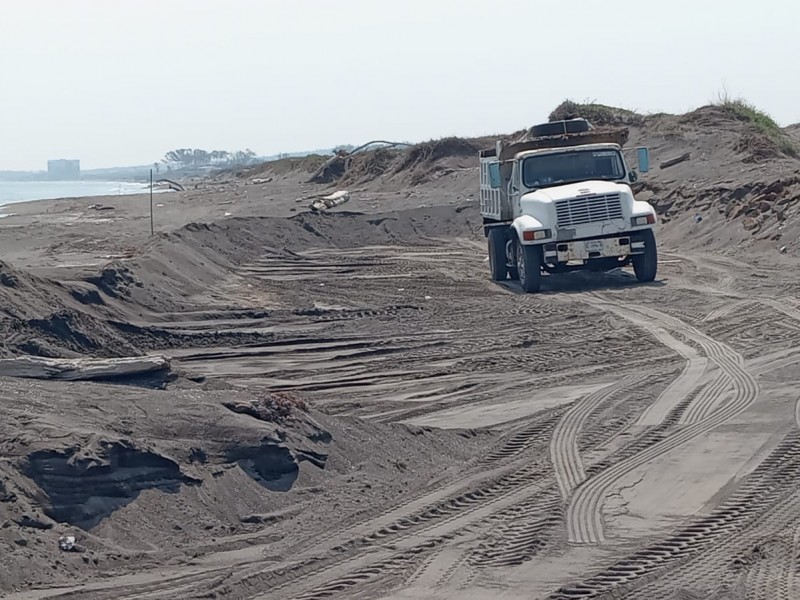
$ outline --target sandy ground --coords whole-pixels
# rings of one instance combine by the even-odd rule
[[[657,282],[639,286],[628,272],[549,277],[543,294],[523,295],[515,285],[490,283],[474,192],[476,172],[468,157],[447,156],[414,185],[398,176],[351,182],[352,202],[326,215],[306,211],[309,196],[336,188],[307,185],[308,167],[275,170],[267,184],[231,175],[156,199],[157,236],[150,237],[147,196],[29,203],[5,207],[0,232],[3,353],[35,352],[61,356],[165,353],[173,359],[177,377],[169,383],[142,381],[125,385],[4,380],[0,389],[0,590],[9,598],[259,598],[637,598],[800,598],[800,515],[797,483],[800,472],[800,307],[796,249],[796,160],[758,171],[763,188],[730,197],[743,208],[739,215],[706,199],[752,186],[754,166],[730,154],[713,157],[715,168],[655,172],[641,191],[672,207],[660,227],[661,261]],[[697,128],[668,135],[637,131],[664,158],[689,145],[699,156],[716,149]],[[60,535],[76,535],[81,552],[59,552]],[[279,392],[292,406],[277,416],[272,403]],[[88,207],[98,202],[115,208],[99,211]]]

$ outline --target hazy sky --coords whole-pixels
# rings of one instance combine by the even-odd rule
[[[783,125],[800,121],[800,4],[786,0],[743,1],[511,0],[158,0],[3,0],[0,27],[0,169],[44,169],[48,158],[81,158],[83,168],[143,164],[159,160],[170,148],[250,149],[262,154],[320,148],[377,138],[416,141],[449,135],[507,133],[543,120],[562,99],[591,100],[648,112],[682,112],[708,103],[723,89],[752,101]]]

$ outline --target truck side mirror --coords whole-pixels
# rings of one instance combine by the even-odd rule
[[[638,161],[638,168],[639,172],[643,173],[647,173],[649,170],[649,151],[647,147],[637,147]]]
[[[632,183],[637,181],[638,180],[638,176],[636,172],[634,171],[630,171],[628,177],[630,182]]]
[[[489,176],[490,182],[490,187],[494,189],[501,187],[500,162],[493,162],[488,165]]]

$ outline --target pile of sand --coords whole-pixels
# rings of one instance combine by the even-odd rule
[[[452,432],[435,432],[396,425],[381,425],[322,415],[297,398],[232,390],[204,391],[194,389],[163,392],[88,383],[63,384],[9,380],[2,382],[0,436],[4,441],[0,478],[0,592],[114,571],[188,562],[203,551],[207,538],[215,538],[217,549],[228,536],[230,549],[250,545],[246,535],[271,523],[270,536],[325,527],[331,511],[322,509],[335,503],[352,511],[351,502],[386,502],[434,468],[446,470],[474,453],[477,440]],[[61,536],[76,536],[76,552],[60,552],[57,542]],[[407,464],[415,464],[420,471],[406,469]]]
[[[10,265],[0,262],[0,347],[0,356],[8,356],[16,354],[29,354],[53,357],[72,357],[87,355],[108,357],[139,354],[138,348],[130,343],[110,319],[103,317],[104,299],[92,285],[70,284],[49,280],[14,268]]]
[[[0,263],[0,334],[0,356],[27,354],[54,357],[94,356],[103,357],[140,355],[143,351],[185,346],[188,341],[181,333],[141,324],[162,321],[162,314],[207,310],[212,302],[221,310],[268,308],[237,305],[237,301],[210,298],[206,292],[215,284],[225,280],[239,281],[232,272],[234,267],[260,256],[266,251],[285,253],[312,247],[355,247],[363,245],[390,243],[404,245],[418,243],[438,238],[479,236],[477,208],[473,203],[460,206],[443,206],[370,215],[342,212],[328,214],[302,213],[292,217],[235,218],[213,223],[192,223],[174,232],[162,234],[148,243],[130,259],[112,261],[95,272],[72,281],[56,281]],[[205,341],[202,334],[192,334],[191,345],[221,342],[219,335],[209,334]],[[246,343],[244,336],[228,342]]]

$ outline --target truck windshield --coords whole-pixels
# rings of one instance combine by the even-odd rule
[[[568,183],[591,180],[617,180],[625,177],[625,170],[620,154],[617,150],[604,150],[591,150],[571,151],[530,157],[525,159],[523,165],[523,184],[529,188],[538,188]]]

